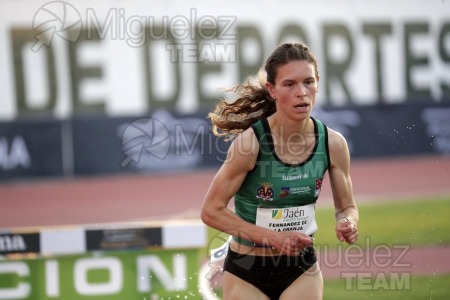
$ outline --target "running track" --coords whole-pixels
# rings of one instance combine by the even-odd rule
[[[44,180],[25,182],[4,183],[0,185],[0,228],[8,228],[80,224],[89,224],[151,220],[165,220],[169,218],[189,217],[198,218],[202,201],[216,170],[204,170],[193,173],[173,173],[161,175],[153,175],[113,176],[97,178],[86,178],[62,180]],[[385,198],[396,198],[406,200],[422,196],[450,195],[450,156],[445,157],[428,157],[388,160],[352,161],[351,172],[354,192],[357,203],[363,203],[369,201],[381,201]],[[324,182],[318,205],[332,205],[332,199],[327,178]]]

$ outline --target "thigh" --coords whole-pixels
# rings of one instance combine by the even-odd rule
[[[253,285],[238,277],[226,271],[223,274],[223,300],[269,300],[269,298],[261,291]]]
[[[318,263],[316,263],[299,277],[284,291],[280,297],[280,300],[298,299],[298,295],[303,295],[302,299],[322,299],[323,293],[323,278]]]

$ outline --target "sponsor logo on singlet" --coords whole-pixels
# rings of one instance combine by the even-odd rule
[[[290,192],[290,187],[281,187],[279,195],[280,200],[281,199],[286,197],[289,196]]]
[[[309,186],[303,186],[301,187],[281,187],[279,195],[280,200],[281,199],[285,198],[290,195],[299,194],[306,194],[310,193],[311,189],[311,187]]]
[[[315,197],[318,197],[320,193],[323,180],[323,178],[318,178],[320,179],[316,179],[315,184]]]
[[[282,178],[283,181],[293,181],[297,180],[304,179],[308,178],[308,174],[306,172],[305,174],[291,175],[283,175]]]
[[[274,195],[274,190],[271,183],[263,182],[265,183],[259,183],[261,184],[258,188],[256,192],[256,198],[260,199],[264,201],[273,201]]]

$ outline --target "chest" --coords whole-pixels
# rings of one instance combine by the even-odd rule
[[[299,135],[292,137],[292,141],[289,140],[284,142],[275,140],[273,145],[274,155],[281,161],[287,164],[294,165],[299,164],[307,160],[311,155],[314,151],[315,146],[316,142],[316,136],[312,133],[308,135]]]
[[[298,205],[304,205],[314,203],[320,194],[324,175],[326,171],[326,165],[324,161],[318,160],[312,160],[302,166],[292,167],[287,167],[275,162],[268,164],[261,161],[256,173],[247,184],[252,186],[253,192],[259,205],[268,207]]]

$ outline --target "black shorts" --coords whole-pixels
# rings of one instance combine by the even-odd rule
[[[284,255],[278,256],[259,256],[240,254],[229,249],[224,264],[224,270],[242,279],[258,288],[272,300],[278,299],[285,289],[295,281],[300,276],[313,265],[317,262],[315,250],[313,246],[307,246],[299,256],[288,256]]]

